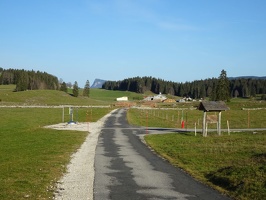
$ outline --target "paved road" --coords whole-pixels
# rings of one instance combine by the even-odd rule
[[[100,134],[96,150],[95,163],[94,200],[106,200],[110,199],[125,200],[150,199],[178,199],[183,200],[202,199],[206,200],[210,199],[223,200],[229,199],[216,191],[196,181],[181,170],[172,166],[166,161],[158,157],[141,142],[139,135],[144,134],[146,130],[132,127],[126,122],[126,110],[122,109],[119,109],[108,118]]]

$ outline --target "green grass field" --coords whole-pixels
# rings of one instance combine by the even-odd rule
[[[48,197],[52,197],[53,188],[52,188],[56,181],[65,170],[65,166],[69,160],[69,156],[76,150],[88,134],[84,132],[66,131],[58,131],[46,129],[43,129],[42,126],[48,124],[58,123],[56,116],[60,114],[58,109],[23,109],[19,108],[15,109],[7,108],[1,108],[0,111],[1,119],[0,124],[1,128],[0,133],[0,178],[1,182],[0,187],[0,199],[22,199],[26,197],[30,199],[47,199]]]
[[[181,121],[184,120],[185,122],[185,128],[190,129],[194,129],[195,125],[198,130],[202,130],[203,112],[196,109],[200,102],[196,102],[198,103],[175,104],[175,107],[170,109],[157,108],[155,109],[130,109],[128,113],[128,118],[130,123],[135,125],[144,126],[154,127],[175,128],[181,128]],[[223,129],[227,129],[227,120],[229,123],[229,129],[252,128],[266,128],[266,102],[251,101],[237,102],[233,101],[233,102],[228,103],[230,110],[222,112],[222,122],[221,126]],[[216,124],[209,124],[208,128],[212,129],[216,129]],[[218,112],[211,112],[207,115],[218,115]],[[253,109],[251,110],[243,110],[243,108],[248,109]]]
[[[266,131],[244,132],[231,132],[230,135],[226,132],[219,137],[216,132],[208,133],[208,138],[203,138],[200,132],[202,127],[203,112],[195,109],[199,103],[194,103],[171,104],[165,105],[161,104],[159,109],[130,109],[127,114],[128,120],[131,124],[139,126],[174,128],[181,128],[181,124],[182,118],[185,122],[185,128],[192,129],[196,126],[198,132],[196,138],[194,133],[184,133],[157,135],[147,135],[145,139],[149,146],[151,146],[156,152],[164,157],[174,165],[180,167],[201,181],[227,194],[236,199],[242,200],[257,199],[263,199],[266,195]],[[266,101],[257,101],[246,99],[233,99],[228,105],[231,109],[222,113],[222,128],[227,130],[227,119],[231,129],[266,128]],[[208,128],[216,129],[216,124],[209,124]],[[219,113],[207,113],[214,115]],[[172,109],[164,109],[162,108],[171,108]]]
[[[49,130],[41,127],[62,122],[62,108],[8,108],[0,107],[0,139],[0,199],[47,199],[52,197],[56,181],[61,177],[70,159],[70,155],[78,149],[87,135],[87,132]],[[265,132],[259,132],[255,134],[249,133],[232,133],[229,137],[226,133],[219,137],[211,132],[207,138],[203,138],[199,133],[196,138],[193,133],[179,134],[154,135],[146,137],[147,143],[159,153],[171,161],[175,165],[181,167],[199,179],[238,199],[261,199],[265,193],[266,184],[265,177],[265,164],[266,143]],[[64,122],[70,121],[67,105],[114,105],[116,97],[128,96],[131,101],[141,99],[143,95],[130,92],[110,91],[99,89],[91,89],[90,98],[80,96],[76,98],[66,93],[59,91],[48,90],[13,92],[15,85],[0,86],[0,105],[66,105],[64,112]],[[194,128],[195,124],[200,131],[203,113],[195,109],[200,102],[192,102],[190,103],[180,103],[158,104],[157,107],[162,109],[129,109],[127,116],[130,123],[139,126],[180,128],[182,118],[185,122],[185,128]],[[231,128],[266,128],[266,102],[247,99],[233,99],[228,105],[230,110],[222,113],[222,128],[227,129],[227,119]],[[74,108],[74,120],[79,122],[88,121],[96,121],[112,110],[108,108]],[[213,123],[209,128],[217,128]],[[175,108],[167,110],[162,108]]]
[[[146,142],[158,153],[170,161],[174,165],[180,167],[201,181],[237,199],[245,200],[254,199],[259,200],[265,198],[266,194],[266,131],[262,132],[258,132],[255,134],[249,132],[245,133],[235,133],[228,136],[221,136],[219,137],[213,134],[206,138],[199,136],[195,137],[193,133],[186,133],[159,135],[149,135],[145,137]]]
[[[70,159],[70,157],[80,146],[84,142],[87,132],[71,131],[62,131],[42,128],[43,126],[62,122],[62,117],[63,111],[59,108],[9,108],[1,107],[0,112],[1,119],[0,122],[0,179],[0,199],[48,199],[53,197],[54,188],[57,180],[61,177]],[[82,97],[75,98],[70,95],[60,91],[45,90],[18,92],[13,92],[14,86],[10,85],[0,85],[0,105],[93,105],[104,104],[100,101]],[[111,108],[74,108],[74,120],[81,122],[90,121],[96,121],[107,113],[111,111]],[[70,118],[67,107],[65,108],[64,117],[66,123]]]
[[[62,109],[40,108],[0,108],[0,114],[1,118],[0,125],[0,172],[0,199],[22,199],[28,197],[27,199],[45,199],[52,198],[55,184],[65,170],[65,166],[69,161],[71,154],[76,151],[83,142],[88,133],[76,131],[61,131],[41,128],[45,125],[60,123],[62,119]],[[87,110],[80,110],[80,121],[96,121],[111,110],[107,108],[91,108]],[[87,116],[88,112],[91,116]]]
[[[128,96],[131,101],[135,99],[142,99],[143,95],[131,92],[125,91],[112,91],[101,89],[90,89],[90,98],[82,96],[82,88],[79,92],[79,96],[74,98],[71,94],[71,90],[67,93],[61,91],[53,90],[33,90],[18,92],[13,92],[15,85],[0,85],[0,105],[16,105],[20,104],[20,105],[24,104],[29,105],[108,105],[113,104],[116,100],[116,98],[124,96]]]
[[[143,95],[127,91],[113,91],[101,89],[91,89],[90,91],[90,95],[92,99],[99,101],[106,102],[112,102],[116,101],[116,98],[126,96],[129,98],[129,101],[138,100],[143,98]]]

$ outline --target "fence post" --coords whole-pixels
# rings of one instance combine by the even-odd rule
[[[64,106],[63,106],[62,119],[62,123],[64,123]]]
[[[196,127],[197,123],[195,121],[195,136],[197,136]]]
[[[229,136],[230,134],[229,121],[227,120],[228,133]]]

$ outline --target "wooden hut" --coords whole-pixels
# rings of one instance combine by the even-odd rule
[[[225,103],[226,102],[220,101],[202,101],[199,106],[199,110],[203,110],[204,111],[203,118],[202,132],[204,137],[208,136],[207,135],[207,124],[210,123],[217,123],[217,129],[218,135],[221,135],[221,111],[224,111],[229,110],[229,109]],[[207,112],[219,112],[218,117],[218,121],[216,115],[207,115]]]

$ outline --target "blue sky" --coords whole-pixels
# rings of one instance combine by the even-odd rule
[[[86,80],[93,82],[96,77],[107,80],[118,80],[138,76],[150,76],[176,82],[182,82],[205,79],[219,76],[222,69],[226,70],[228,77],[249,75],[258,76],[266,76],[266,0],[261,0],[0,0],[0,67],[44,71],[60,78],[67,82],[77,81],[81,88],[85,85]]]

